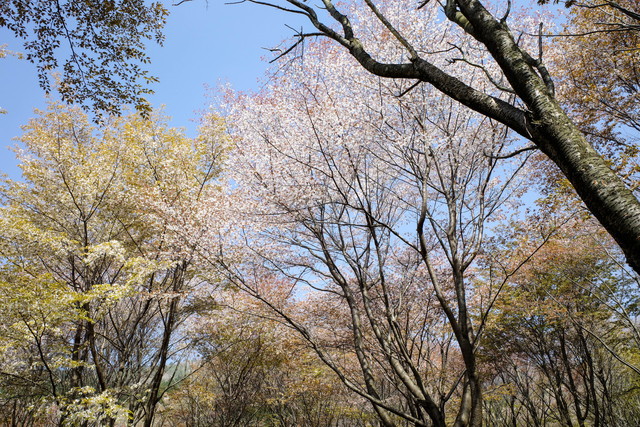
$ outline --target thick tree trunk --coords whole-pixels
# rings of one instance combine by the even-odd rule
[[[549,135],[548,139],[541,138],[534,141],[540,148],[562,171],[590,211],[600,222],[623,250],[629,264],[636,272],[640,273],[640,205],[634,195],[608,166],[605,161],[586,140],[570,121],[559,118],[545,127],[535,129],[545,136]]]
[[[476,0],[458,0],[461,10],[473,25],[475,37],[484,44],[502,69],[514,90],[532,112],[527,116],[526,129],[513,129],[532,141],[559,167],[575,189],[588,208],[617,242],[625,253],[627,260],[636,272],[640,273],[640,203],[616,173],[609,168],[604,159],[588,142],[582,133],[568,117],[556,101],[554,95],[543,79],[545,71],[536,71],[526,53],[519,48],[506,26],[498,21]]]

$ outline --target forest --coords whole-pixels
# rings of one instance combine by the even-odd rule
[[[640,426],[640,4],[635,0],[486,1],[482,0],[317,0],[243,0],[249,14],[270,7],[308,23],[271,54],[263,88],[247,92],[219,86],[210,109],[201,115],[197,136],[190,137],[146,98],[157,79],[147,74],[146,42],[159,42],[171,8],[142,0],[11,0],[0,4],[0,25],[25,43],[20,53],[0,45],[0,58],[19,54],[38,68],[39,84],[53,96],[25,125],[14,150],[23,176],[0,180],[0,426],[23,426],[223,426],[436,426]]]

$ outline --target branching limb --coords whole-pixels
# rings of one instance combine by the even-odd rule
[[[316,33],[299,33],[294,36],[298,39],[286,49],[280,53],[273,59],[268,62],[273,63],[277,61],[283,57],[287,55],[292,51],[298,46],[303,43],[306,38],[313,37],[322,37],[326,35],[317,31]],[[279,51],[279,49],[268,49],[273,52]]]
[[[407,50],[410,54],[410,60],[412,61],[416,60],[419,56],[417,52],[413,46],[408,42],[406,38],[402,36],[398,30],[392,25],[386,17],[382,14],[371,0],[365,0],[366,3],[378,19],[392,34]]]
[[[446,0],[444,8],[445,16],[452,22],[456,24],[461,28],[467,33],[473,37],[477,39],[478,38],[475,29],[471,23],[463,13],[458,10],[457,4],[457,0]]]
[[[451,64],[458,62],[462,62],[467,64],[475,68],[482,70],[485,75],[492,85],[494,85],[498,90],[512,94],[516,94],[514,90],[497,82],[491,75],[487,69],[483,66],[472,62],[463,57],[464,58],[455,58],[448,60]]]
[[[511,6],[512,6],[511,0],[507,0],[507,8],[504,15],[503,16],[500,20],[501,23],[505,25],[511,10]]]
[[[506,159],[511,158],[528,151],[538,150],[538,147],[534,145],[531,145],[515,151],[511,153],[504,155],[493,155],[489,153],[485,152],[484,155],[489,158],[494,159]]]

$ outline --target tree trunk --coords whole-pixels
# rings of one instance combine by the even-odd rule
[[[543,79],[544,72],[534,70],[528,55],[519,48],[505,25],[499,22],[476,0],[458,0],[462,11],[474,27],[475,36],[483,43],[500,66],[512,87],[530,110],[527,119],[525,129],[514,129],[537,145],[561,170],[575,189],[587,207],[616,241],[625,253],[628,262],[636,272],[640,273],[640,203],[616,173],[608,167],[603,157],[592,147],[578,128],[568,117],[556,101],[553,93]]]

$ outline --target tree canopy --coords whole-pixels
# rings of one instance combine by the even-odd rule
[[[487,6],[477,0],[426,2],[323,1],[321,6],[295,0],[247,1],[306,16],[315,30],[297,33],[288,49],[278,52],[260,90],[246,93],[225,87],[191,139],[159,113],[144,108],[131,115],[107,114],[94,125],[80,107],[53,102],[26,125],[17,150],[23,180],[3,179],[0,189],[0,423],[9,425],[366,426],[634,426],[640,414],[640,277],[638,273],[638,192],[640,165],[638,138],[637,6],[634,1],[572,1],[562,25],[550,14],[535,15],[510,3]],[[55,13],[64,28],[70,18],[78,32],[50,34],[50,39],[82,44],[90,61],[101,57],[94,48],[107,36],[91,28],[107,18],[131,20],[113,40],[164,16],[162,8],[140,2],[90,3],[99,17],[86,15],[70,0]],[[55,3],[5,5],[4,15],[27,29],[56,27],[28,14]],[[48,60],[46,43],[30,53]],[[133,55],[144,54],[138,36]]]
[[[566,177],[589,209],[624,250],[630,264],[640,273],[640,203],[624,182],[609,166],[605,158],[588,143],[583,132],[568,116],[555,94],[554,76],[547,66],[542,55],[542,45],[537,47],[524,37],[518,37],[510,27],[511,2],[495,13],[478,0],[448,0],[442,4],[426,1],[412,7],[397,8],[389,4],[377,4],[370,0],[336,3],[331,0],[322,0],[322,6],[316,7],[301,1],[264,2],[248,0],[249,2],[273,7],[305,16],[316,30],[297,34],[299,43],[310,37],[325,37],[342,46],[367,71],[381,77],[427,83],[463,105],[505,125],[528,140],[553,161]],[[451,37],[451,50],[458,49],[456,38],[460,34],[479,43],[487,58],[499,66],[499,75],[485,72],[485,79],[495,85],[492,91],[481,89],[462,72],[444,65],[443,60],[446,52],[435,50],[420,45],[420,30],[413,27],[413,22],[428,19],[434,26],[441,16],[428,11],[434,8],[439,9],[454,26],[443,37]],[[379,56],[380,43],[394,45],[397,49],[394,56]],[[373,31],[385,36],[365,43],[365,34]],[[623,22],[636,19],[632,9],[626,9],[631,15],[612,8],[624,15]],[[463,54],[452,61],[454,65],[470,62]],[[535,34],[535,28],[520,29],[520,34]],[[475,63],[479,68],[484,68],[484,63]],[[585,4],[596,8],[604,5]]]
[[[25,58],[37,65],[40,86],[48,93],[52,88],[52,71],[61,71],[60,80],[53,83],[65,101],[88,105],[97,113],[118,113],[123,104],[132,104],[141,112],[150,113],[150,107],[144,96],[152,92],[148,84],[157,80],[143,68],[150,61],[145,51],[145,44],[149,39],[161,44],[163,40],[162,31],[168,12],[160,2],[149,3],[144,0],[104,0],[87,2],[82,0],[48,0],[44,1],[14,0],[0,3],[0,28],[5,28],[24,41]]]

